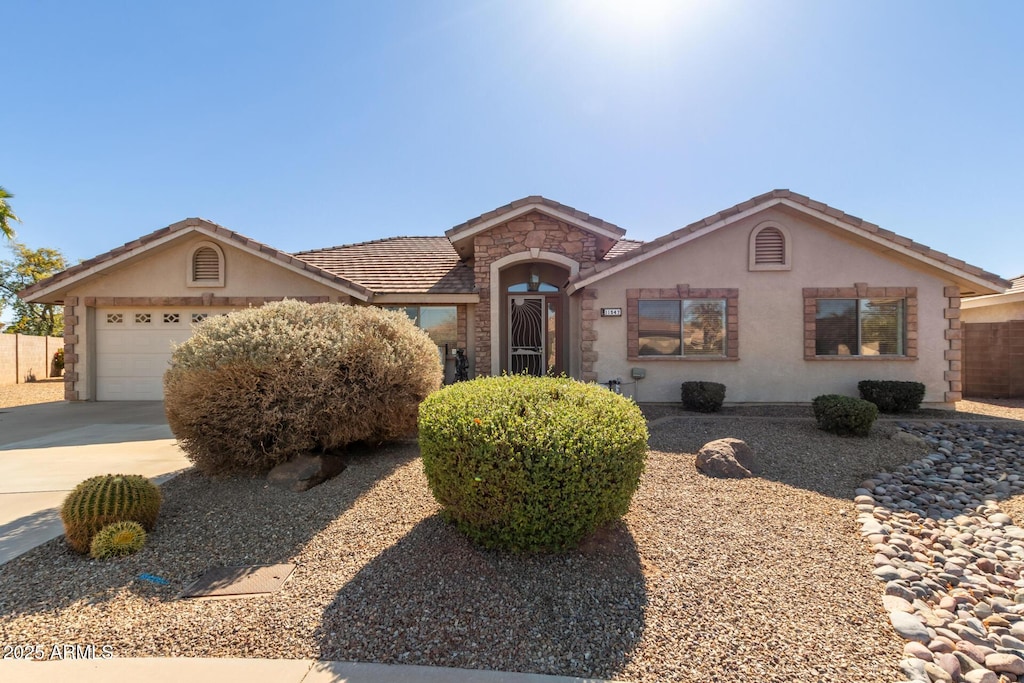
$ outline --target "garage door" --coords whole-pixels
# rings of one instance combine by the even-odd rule
[[[163,400],[162,377],[168,366],[173,343],[183,342],[191,336],[193,323],[201,321],[207,316],[227,312],[228,309],[138,308],[97,309],[95,343],[96,359],[97,400],[113,401],[124,400]]]

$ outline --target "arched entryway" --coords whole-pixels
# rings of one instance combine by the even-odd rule
[[[501,353],[501,370],[512,374],[557,375],[570,370],[567,360],[568,344],[568,303],[565,288],[571,273],[568,269],[552,263],[533,261],[516,264],[500,271],[501,312],[500,323]]]

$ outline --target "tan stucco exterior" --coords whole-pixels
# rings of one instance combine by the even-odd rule
[[[926,403],[944,403],[949,386],[944,376],[948,367],[945,311],[950,304],[945,289],[952,282],[882,255],[878,251],[812,219],[778,208],[770,209],[608,277],[595,284],[598,308],[626,308],[626,291],[633,288],[665,288],[687,283],[692,288],[738,288],[739,356],[737,360],[627,359],[627,317],[599,317],[595,322],[598,382],[618,377],[630,383],[632,367],[645,367],[646,375],[638,387],[640,401],[679,401],[682,380],[716,381],[726,384],[728,402],[805,402],[822,393],[857,395],[856,383],[862,379],[900,379],[926,383]],[[863,282],[872,287],[917,287],[918,297],[918,356],[917,360],[859,358],[804,360],[804,288],[848,288]],[[790,270],[749,271],[748,247],[752,230],[766,219],[785,225],[792,239]]]
[[[202,219],[186,219],[75,266],[28,290],[27,300],[65,304],[66,398],[77,401],[97,398],[97,365],[129,359],[137,345],[106,312],[122,310],[149,335],[148,323],[133,317],[151,311],[171,330],[172,321],[186,326],[174,334],[191,333],[185,321],[198,311],[214,314],[285,298],[387,306],[430,305],[457,307],[458,347],[467,351],[471,377],[497,373],[508,366],[508,286],[522,281],[523,273],[558,282],[544,300],[557,302],[559,367],[583,381],[632,380],[632,369],[641,367],[647,375],[628,393],[645,402],[678,402],[683,380],[709,380],[727,384],[727,402],[806,402],[823,393],[857,394],[856,383],[863,379],[899,379],[925,383],[927,404],[947,404],[960,399],[962,388],[961,293],[988,295],[1003,292],[1009,284],[997,276],[786,189],[776,190],[731,207],[643,245],[624,238],[624,229],[542,197],[527,197],[448,230],[451,252],[437,246],[437,238],[394,238],[411,249],[409,240],[430,240],[427,259],[408,250],[389,260],[376,261],[378,241],[291,255]],[[816,298],[883,298],[904,300],[905,345],[901,356],[815,356]],[[727,340],[720,358],[641,357],[636,325],[638,301],[650,299],[707,298],[725,302]],[[985,320],[1024,319],[1024,302],[1012,297],[986,303]],[[224,256],[218,279],[207,277],[209,250],[192,268],[194,252],[205,244]],[[418,289],[390,286],[422,274],[429,282]],[[963,320],[974,321],[983,314],[969,301],[963,303]],[[97,325],[107,343],[97,364]],[[619,317],[600,315],[603,308],[622,309]],[[784,254],[783,263],[764,258],[765,254]],[[159,376],[153,362],[148,373],[154,382]],[[471,283],[457,277],[472,268]],[[162,348],[163,340],[152,334],[149,341]],[[142,376],[130,368],[119,377]]]
[[[65,302],[66,398],[73,400],[89,400],[97,398],[96,337],[97,311],[119,310],[192,313],[197,311],[213,315],[283,297],[324,300],[348,303],[352,298],[334,288],[284,267],[273,259],[261,257],[230,244],[199,233],[186,233],[179,238],[145,251],[139,255],[66,287],[61,294]],[[197,246],[213,243],[222,253],[223,286],[191,286],[189,274],[191,256]]]

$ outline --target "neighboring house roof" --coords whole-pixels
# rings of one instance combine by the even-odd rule
[[[395,237],[372,241],[294,253],[296,257],[327,271],[354,282],[376,293],[471,293],[475,291],[473,270],[462,261],[446,237]]]
[[[630,268],[669,250],[680,246],[773,206],[782,205],[816,218],[889,250],[943,271],[964,283],[970,283],[983,293],[999,292],[1011,284],[996,275],[830,206],[786,189],[778,189],[758,196],[695,222],[616,257],[596,264],[592,269],[581,270],[567,290],[572,293],[617,272]]]
[[[197,232],[234,246],[312,278],[329,284],[362,301],[367,301],[372,294],[364,287],[335,274],[212,222],[201,218],[188,218],[158,230],[90,259],[86,260],[22,290],[18,295],[27,301],[39,301],[57,290],[135,257],[144,252],[178,238],[188,232]]]
[[[1020,302],[1024,302],[1024,275],[1010,279],[1010,285],[1005,291],[996,294],[966,298],[962,302],[962,307],[966,309],[972,309]]]

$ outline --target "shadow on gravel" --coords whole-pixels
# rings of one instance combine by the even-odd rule
[[[311,539],[346,510],[372,486],[418,455],[418,450],[401,443],[349,454],[347,469],[332,480],[301,494],[269,486],[262,476],[206,477],[191,469],[161,486],[164,499],[157,524],[143,549],[132,556],[99,562],[69,550],[62,535],[0,566],[0,621],[18,616],[54,612],[81,601],[93,606],[116,601],[125,589],[147,599],[163,602],[173,601],[184,588],[211,567],[285,563],[303,549]],[[161,583],[140,578],[140,574],[158,578]],[[87,641],[88,623],[84,623],[83,642]]]
[[[619,521],[595,533],[580,549],[560,555],[517,555],[480,550],[436,514],[420,523],[397,543],[364,567],[341,591],[325,612],[319,632],[322,659],[436,666],[611,678],[628,662],[644,630],[645,584],[636,545],[626,525]]]

